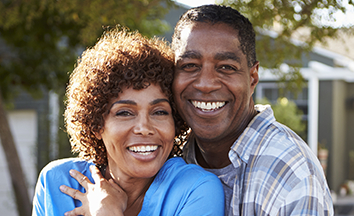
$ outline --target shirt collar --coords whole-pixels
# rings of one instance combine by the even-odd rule
[[[229,153],[230,160],[234,163],[233,157],[231,155],[235,153],[239,156],[238,157],[246,163],[248,163],[248,161],[252,152],[255,152],[255,148],[259,148],[261,143],[262,142],[256,142],[257,138],[267,127],[275,121],[274,115],[270,105],[255,105],[255,109],[258,113],[251,121],[248,125],[243,132],[233,144]]]

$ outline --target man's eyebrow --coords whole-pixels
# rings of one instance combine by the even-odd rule
[[[221,53],[217,53],[214,57],[214,59],[222,61],[220,60],[233,60],[238,62],[241,63],[241,61],[240,57],[235,54],[236,53],[230,52],[225,52]]]
[[[193,51],[188,51],[184,52],[181,56],[180,54],[179,59],[189,58],[192,59],[201,59],[202,57],[202,56],[199,52]]]
[[[166,102],[170,104],[170,101],[168,99],[162,98],[160,99],[156,99],[151,102],[150,101],[150,105],[154,105],[164,102]]]

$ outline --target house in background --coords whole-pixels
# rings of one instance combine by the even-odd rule
[[[295,98],[292,94],[288,94],[288,99],[293,100],[304,113],[304,120],[307,121],[307,142],[316,154],[319,146],[328,149],[328,153],[327,168],[326,172],[328,183],[331,189],[338,192],[340,186],[348,179],[354,179],[354,111],[354,66],[354,61],[346,57],[321,48],[315,48],[300,71],[307,82],[307,86]],[[260,69],[260,81],[256,89],[255,98],[266,98],[272,102],[276,101],[280,95],[279,90],[280,87],[275,76],[268,71]],[[338,65],[338,60],[346,59],[347,65]]]

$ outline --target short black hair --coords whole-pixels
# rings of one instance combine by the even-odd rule
[[[212,25],[219,23],[224,23],[228,25],[234,29],[238,32],[238,38],[240,43],[240,47],[242,51],[246,56],[249,67],[252,67],[256,62],[255,37],[255,32],[252,25],[250,21],[238,11],[230,7],[219,5],[205,5],[198,7],[192,8],[190,9],[182,15],[176,25],[172,39],[172,49],[175,51],[180,48],[181,32],[185,27],[195,22],[200,22],[209,23]]]

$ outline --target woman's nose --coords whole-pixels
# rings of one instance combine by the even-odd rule
[[[149,135],[153,135],[155,131],[153,125],[152,125],[150,120],[148,116],[139,116],[137,123],[134,127],[133,132],[136,134],[145,135],[143,136]]]

